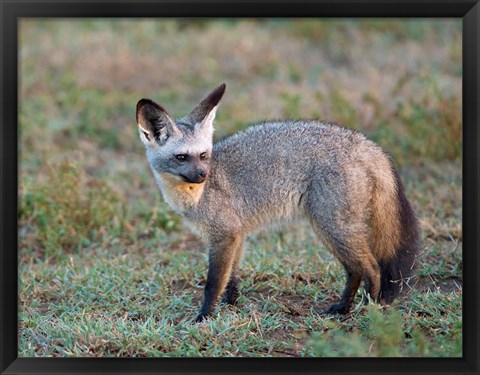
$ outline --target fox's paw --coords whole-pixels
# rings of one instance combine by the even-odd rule
[[[200,313],[195,319],[194,323],[198,323],[202,322],[206,319],[208,315]]]
[[[240,295],[238,290],[228,291],[224,296],[222,299],[222,303],[228,304],[231,305],[235,305],[240,296]]]
[[[350,309],[350,307],[345,304],[346,303],[341,302],[340,303],[331,305],[327,311],[328,314],[340,314],[345,315],[349,313]]]

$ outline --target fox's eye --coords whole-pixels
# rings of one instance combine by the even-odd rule
[[[207,154],[208,153],[204,152],[200,154],[200,159],[203,160],[207,159]]]
[[[181,161],[185,161],[187,159],[187,155],[185,154],[179,154],[175,156],[177,160]]]

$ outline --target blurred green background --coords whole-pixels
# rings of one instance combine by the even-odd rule
[[[215,339],[222,324],[243,325],[245,310],[234,311],[235,320],[215,322],[202,336],[214,343],[212,347],[191,343],[193,332],[175,330],[195,314],[206,272],[205,251],[162,200],[148,169],[135,122],[135,105],[142,96],[156,100],[175,117],[182,117],[209,91],[224,81],[228,88],[217,113],[215,136],[216,140],[265,119],[310,118],[336,122],[363,132],[391,154],[399,167],[422,226],[422,249],[417,290],[421,303],[443,306],[437,299],[447,297],[446,312],[435,311],[423,326],[423,334],[413,335],[397,355],[460,355],[461,349],[458,321],[461,316],[461,193],[462,119],[461,114],[462,40],[460,20],[286,19],[21,19],[20,24],[19,148],[20,334],[21,356],[65,355],[287,355],[275,349],[278,341],[296,355],[360,355],[363,342],[359,337],[350,351],[332,350],[338,338],[327,335],[327,343],[309,345],[310,336],[329,329],[317,315],[317,324],[298,334],[298,327],[307,324],[298,317],[283,323],[281,338],[271,319],[284,319],[262,299],[279,293],[284,304],[301,298],[304,310],[338,296],[342,287],[341,269],[322,248],[322,267],[317,256],[320,245],[301,225],[300,236],[291,236],[292,229],[251,240],[250,246],[259,251],[245,260],[246,275],[267,283],[268,292],[260,294],[254,306],[267,306],[259,312],[260,347],[273,350],[234,351]],[[322,280],[334,271],[328,283],[307,292],[289,284],[270,285],[261,275],[265,273],[294,282],[281,266]],[[363,314],[344,326],[348,332],[357,329],[369,340]],[[155,347],[159,326],[172,346]],[[316,266],[298,265],[292,248]],[[437,336],[440,317],[446,315],[448,330]],[[137,342],[131,335],[141,324],[145,340]],[[277,261],[269,263],[272,248],[283,248]],[[423,339],[435,342],[431,349],[419,349]],[[254,282],[246,281],[242,288],[255,294]],[[246,341],[234,335],[229,340],[236,344]],[[424,296],[424,290],[437,290],[438,294]],[[407,331],[422,319],[413,319]],[[383,355],[373,347],[371,355]],[[139,307],[138,298],[149,303]]]

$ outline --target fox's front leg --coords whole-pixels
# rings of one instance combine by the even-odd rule
[[[226,288],[225,294],[222,300],[222,302],[233,305],[235,304],[239,297],[239,287],[238,289],[239,279],[238,274],[243,252],[243,241],[237,248],[235,255],[235,259],[234,260],[230,277],[228,282]]]
[[[224,292],[226,286],[230,279],[233,264],[235,260],[237,252],[242,242],[241,235],[230,234],[228,235],[223,235],[221,239],[215,239],[210,241],[209,258],[209,266],[206,284],[204,294],[204,302],[200,312],[195,321],[200,322],[207,316],[212,314],[220,295]]]

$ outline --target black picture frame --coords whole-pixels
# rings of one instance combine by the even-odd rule
[[[328,1],[316,0],[256,1],[252,0],[232,1],[134,0],[93,2],[89,1],[34,0],[26,1],[0,0],[1,34],[1,94],[0,111],[1,115],[0,138],[0,199],[1,221],[0,231],[1,303],[0,328],[0,374],[123,373],[148,374],[163,373],[339,373],[371,374],[375,373],[408,374],[424,373],[479,374],[479,308],[480,294],[478,273],[480,269],[479,256],[479,187],[478,183],[480,152],[479,122],[480,116],[480,79],[479,75],[480,57],[480,5],[478,0],[367,0]],[[462,18],[463,26],[463,222],[464,261],[463,308],[463,358],[351,358],[347,359],[319,358],[270,358],[260,359],[213,358],[119,359],[103,358],[91,359],[17,358],[17,277],[17,200],[18,194],[17,159],[18,49],[18,36],[17,21],[23,17],[451,17]]]

